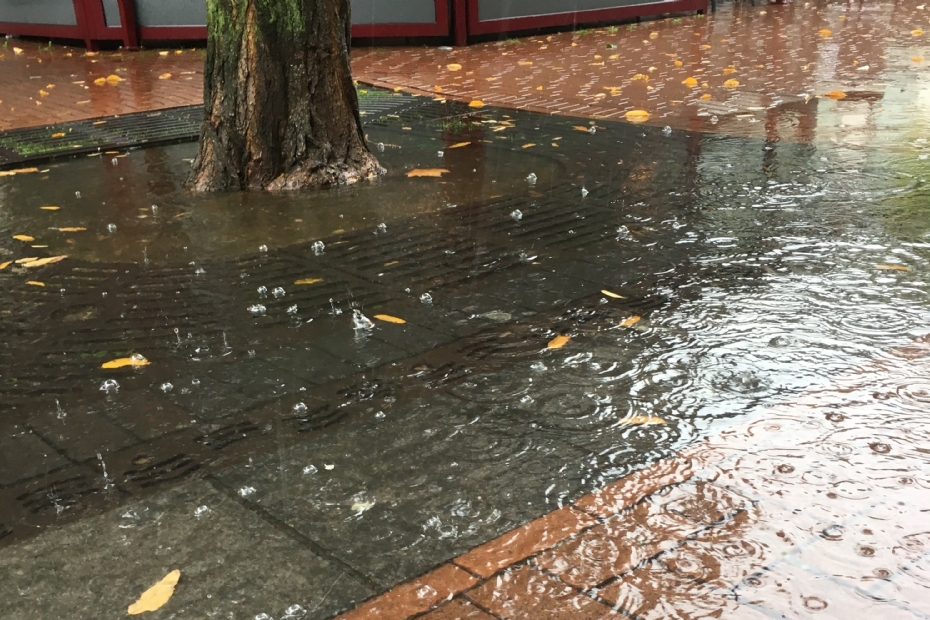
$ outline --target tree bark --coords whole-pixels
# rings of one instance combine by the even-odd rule
[[[358,110],[358,100],[350,69],[350,0],[208,0],[208,44],[205,71],[205,119],[202,127],[199,151],[188,186],[197,191],[260,189],[278,190],[349,184],[385,173],[366,145]]]

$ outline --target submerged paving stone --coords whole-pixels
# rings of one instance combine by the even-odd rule
[[[127,607],[145,590],[173,569],[181,570],[181,580],[172,599],[156,614],[159,618],[252,617],[264,612],[277,618],[295,603],[308,611],[306,618],[324,619],[371,595],[371,589],[360,583],[341,566],[317,556],[290,537],[203,482],[194,482],[45,534],[19,546],[4,549],[0,557],[0,568],[5,576],[0,585],[0,616],[13,620],[40,618],[58,619],[89,619],[124,616]]]

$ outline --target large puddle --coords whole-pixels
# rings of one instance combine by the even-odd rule
[[[815,436],[788,433],[764,449],[795,451],[798,487],[822,485],[817,473],[862,450],[885,455],[872,444],[893,445],[896,471],[919,485],[925,501],[928,438],[919,421],[928,399],[927,377],[900,354],[929,331],[930,228],[927,147],[920,137],[870,148],[841,141],[763,141],[600,122],[593,127],[566,119],[489,111],[469,118],[409,122],[400,118],[367,129],[389,174],[375,183],[317,193],[192,196],[182,188],[193,144],[59,162],[41,173],[0,179],[0,261],[67,255],[61,262],[33,269],[13,263],[0,272],[3,350],[0,354],[0,538],[13,565],[18,541],[79,525],[110,507],[137,502],[206,473],[382,585],[397,583],[680,449],[769,417],[774,406],[806,402],[778,413],[798,424],[825,424],[821,406],[841,410],[849,392],[872,399],[872,388],[838,387],[850,377],[881,377],[874,415],[846,415],[857,423],[833,453],[808,460],[793,442],[819,442]],[[775,529],[796,523],[797,541],[869,516],[855,496],[836,493],[830,514],[767,513]],[[926,609],[926,582],[911,573],[879,596]],[[879,543],[895,549],[926,529],[912,513]],[[748,596],[738,580],[715,585],[760,604],[779,599],[778,587]],[[103,363],[143,355],[149,366],[108,370]],[[820,102],[804,111],[830,119],[842,102]],[[778,582],[780,556],[752,566]],[[852,486],[869,484],[873,473],[867,464],[850,472]],[[719,561],[734,548],[708,544],[697,550]],[[439,178],[407,178],[413,168],[449,170]],[[906,569],[900,554],[885,567],[888,579]],[[630,594],[612,591],[600,599],[630,605]],[[754,545],[757,530],[745,529],[741,544]],[[747,488],[765,496],[765,487],[748,478]],[[881,500],[882,485],[872,485],[869,496]],[[739,449],[761,459],[749,441]]]

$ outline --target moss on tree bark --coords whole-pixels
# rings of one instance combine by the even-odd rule
[[[205,71],[205,118],[201,132],[200,147],[189,183],[194,191],[257,189],[279,190],[350,184],[385,172],[367,148],[359,117],[357,95],[350,71],[350,0],[208,0],[208,44]]]

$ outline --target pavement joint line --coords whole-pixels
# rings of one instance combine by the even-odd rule
[[[319,557],[338,566],[344,571],[370,588],[374,591],[383,591],[385,586],[343,560],[314,540],[272,514],[261,506],[249,501],[242,497],[233,489],[211,474],[204,477],[204,480],[219,491],[235,501],[244,508],[256,514],[280,531],[302,544]]]

